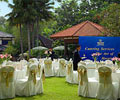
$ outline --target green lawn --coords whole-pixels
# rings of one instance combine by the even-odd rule
[[[50,78],[46,78],[45,82],[43,83],[44,87],[44,93],[39,95],[28,97],[17,97],[13,99],[9,99],[12,100],[97,100],[95,99],[84,98],[79,96],[78,95],[78,85],[73,85],[66,82],[65,83],[65,78],[52,77]]]

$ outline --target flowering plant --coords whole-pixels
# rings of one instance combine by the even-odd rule
[[[7,61],[11,59],[13,57],[9,54],[0,54],[0,63],[3,63],[3,61],[7,60]]]
[[[99,53],[93,53],[91,56],[93,57],[94,61],[96,61],[98,56],[102,55]]]
[[[119,61],[120,58],[114,57],[113,56],[112,61]]]
[[[120,67],[120,58],[116,57],[114,57],[113,56],[112,61],[117,63],[118,67]]]

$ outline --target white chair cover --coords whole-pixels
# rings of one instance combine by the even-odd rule
[[[27,65],[29,63],[25,60],[21,60],[20,62],[22,65],[23,66]]]
[[[19,62],[15,62],[13,66],[18,70],[22,70],[22,64]]]
[[[80,61],[78,64],[78,66],[82,65],[86,66],[86,63],[84,61]]]
[[[87,73],[87,67],[86,69],[84,65],[80,65],[79,67],[78,65],[78,74],[79,84],[78,91],[78,95],[86,97],[90,97],[95,98],[96,97],[97,87],[98,89],[98,84],[97,80],[96,80],[93,78],[88,78]]]
[[[29,62],[34,63],[38,63],[40,62],[36,59],[38,58],[33,58],[29,59]]]
[[[79,82],[78,91],[78,95],[85,97],[88,97],[89,94],[88,91],[89,93],[88,88],[88,83],[87,70],[84,65],[80,65],[79,67],[78,65],[78,78]]]
[[[78,77],[78,72],[73,70],[73,83],[75,84],[79,84]],[[80,61],[78,64],[78,66],[82,66],[80,65],[86,66],[86,63],[84,61]]]
[[[67,71],[66,76],[66,81],[69,83],[74,83],[73,70],[73,62],[71,61],[69,61],[66,67]]]
[[[77,71],[73,71],[73,82],[74,84],[78,84],[79,83],[78,80],[78,72]]]
[[[95,77],[95,73],[96,65],[94,62],[87,62],[86,66],[87,70],[88,78],[92,78]]]
[[[118,92],[119,84],[116,82],[115,81],[112,85],[112,80],[111,76],[112,70],[109,68],[105,66],[102,66],[104,67],[100,67],[98,70],[99,74],[99,86],[97,94],[97,98],[99,99],[108,100],[117,100],[118,96]]]
[[[59,62],[59,69],[57,71],[56,76],[62,76],[62,77],[66,76],[66,64],[65,59],[60,59]]]
[[[93,61],[89,59],[85,59],[87,60],[84,60],[84,62],[88,63],[93,62]]]
[[[2,67],[0,70],[0,99],[14,98],[15,96],[15,91],[14,78],[14,68],[9,66],[4,66],[6,67]]]
[[[45,59],[44,62],[44,66],[45,76],[47,77],[54,76],[53,68],[52,64],[52,60],[50,59]]]
[[[16,95],[21,96],[27,96],[36,95],[42,93],[43,93],[43,92],[42,77],[40,76],[41,77],[36,77],[37,75],[38,70],[36,65],[32,64],[29,68],[29,74],[28,78],[22,79],[17,80],[16,85]]]
[[[110,60],[106,60],[105,63],[105,65],[109,67],[113,67],[114,65],[112,61]]]
[[[21,62],[14,62],[13,66],[16,68],[15,73],[15,81],[18,79],[22,79],[26,77],[27,73],[26,75],[28,63],[24,60],[19,61]]]

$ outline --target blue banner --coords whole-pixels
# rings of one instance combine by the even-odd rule
[[[91,55],[94,53],[99,53],[101,54],[98,58],[97,60],[99,61],[102,60],[109,60],[107,59],[111,60],[111,58],[116,56],[117,58],[117,56],[120,51],[120,37],[103,37],[87,36],[80,36],[79,39],[79,45],[81,45],[80,56],[82,57],[86,57],[86,59],[90,59],[93,60],[93,57]]]

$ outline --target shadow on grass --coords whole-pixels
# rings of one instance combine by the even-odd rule
[[[15,98],[7,99],[3,99],[6,100],[24,100],[22,99],[30,100],[34,100],[34,96],[28,96],[30,97],[22,96],[16,96]]]
[[[78,86],[78,84],[71,83],[65,82],[66,85],[73,86]]]

